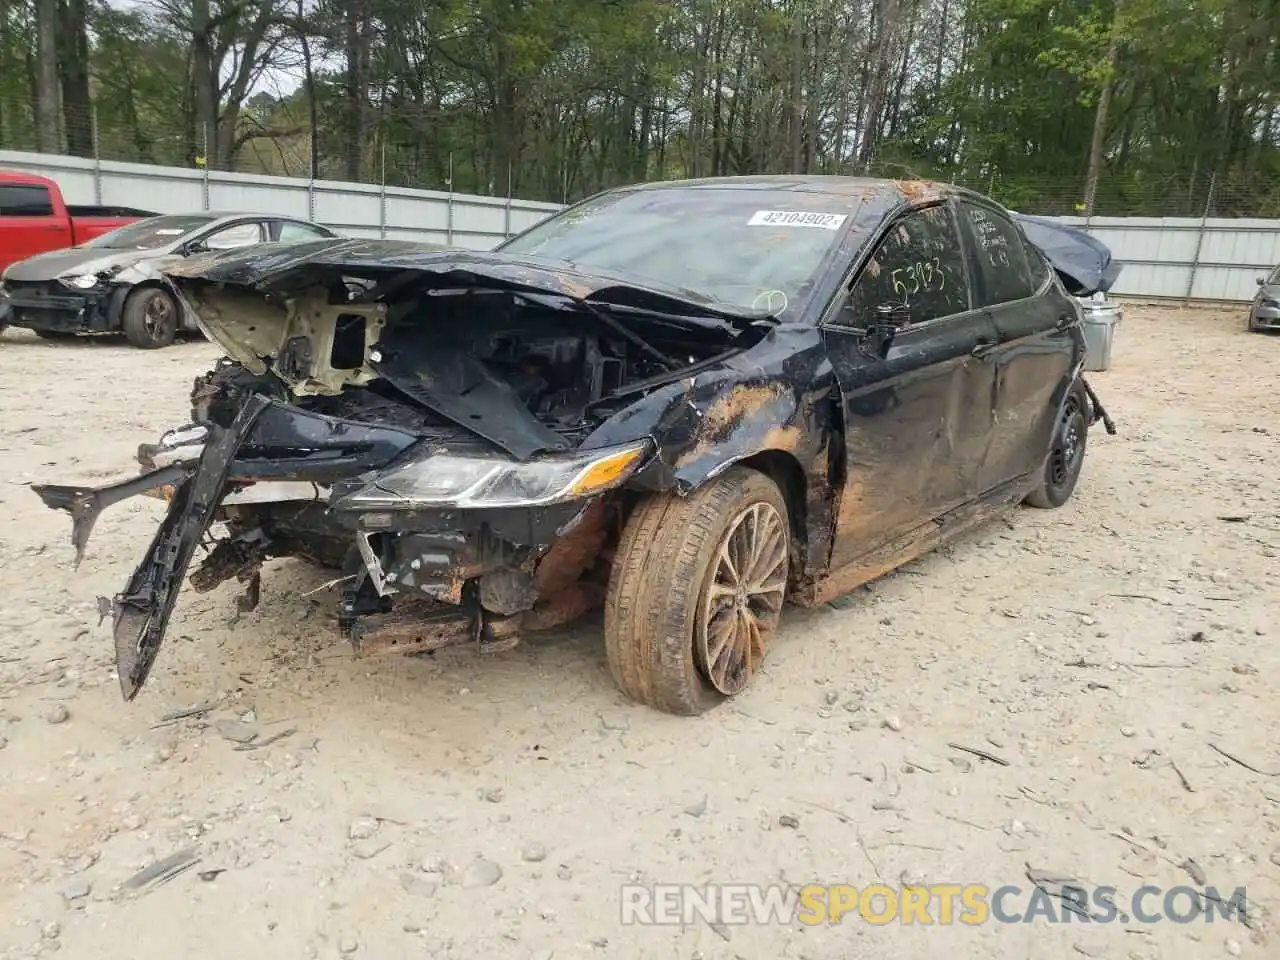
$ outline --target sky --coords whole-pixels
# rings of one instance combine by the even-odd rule
[[[273,68],[266,71],[251,87],[249,96],[259,93],[266,93],[277,98],[284,98],[297,91],[303,81],[302,69],[298,68]],[[106,0],[107,5],[117,9],[132,9],[145,8],[156,9],[158,5],[152,0]],[[229,79],[230,74],[235,68],[235,64],[229,57],[223,68],[223,80]],[[327,61],[319,60],[315,63],[315,68],[332,68],[337,62],[333,57]]]

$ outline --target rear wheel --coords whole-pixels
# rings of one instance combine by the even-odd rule
[[[1046,459],[1039,485],[1025,500],[1029,505],[1040,508],[1054,508],[1062,506],[1071,497],[1080,476],[1085,455],[1088,427],[1088,398],[1081,384],[1075,384],[1070,390],[1056,423],[1049,453]]]
[[[616,553],[605,610],[606,651],[614,682],[631,698],[668,713],[691,715],[702,713],[743,690],[762,665],[780,617],[789,573],[790,531],[787,504],[778,486],[761,472],[735,467],[686,498],[673,495],[654,496],[641,504],[629,518]]]
[[[122,324],[126,338],[131,345],[144,349],[153,349],[167,346],[174,341],[178,326],[178,307],[172,296],[162,289],[151,287],[144,287],[131,293],[125,302],[122,313]]]

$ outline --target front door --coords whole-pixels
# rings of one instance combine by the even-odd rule
[[[842,309],[823,327],[826,345],[842,395],[846,446],[846,482],[841,494],[831,566],[838,567],[975,497],[991,424],[994,381],[993,366],[981,355],[995,343],[996,333],[989,313],[973,309],[967,266],[951,206],[940,204],[907,212],[896,221],[853,283]],[[901,321],[886,351],[877,351],[868,332],[877,318],[891,315]]]
[[[999,345],[990,355],[996,381],[995,419],[998,427],[992,431],[979,482],[984,492],[1042,469],[1052,437],[1055,417],[1077,355],[1077,341],[1070,326],[1076,322],[1075,306],[1053,281],[1050,267],[1026,240],[1014,222],[992,206],[961,201],[957,205],[962,232],[973,255],[975,301],[988,309],[998,333]]]

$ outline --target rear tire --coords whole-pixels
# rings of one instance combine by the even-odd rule
[[[606,654],[614,681],[629,698],[668,713],[688,716],[703,713],[744,689],[761,666],[779,620],[789,574],[790,528],[785,497],[773,481],[757,471],[737,466],[687,497],[669,494],[650,497],[638,506],[627,521],[614,560],[605,607]]]
[[[1043,468],[1039,484],[1024,500],[1029,506],[1045,509],[1056,508],[1065,504],[1071,497],[1079,479],[1085,457],[1089,419],[1089,400],[1083,386],[1076,382],[1071,388],[1055,425],[1050,449]]]
[[[132,346],[142,349],[155,349],[170,345],[175,339],[178,326],[178,304],[166,291],[155,287],[145,287],[131,292],[123,305],[122,324],[126,338]]]

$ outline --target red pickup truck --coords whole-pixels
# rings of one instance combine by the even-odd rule
[[[121,207],[67,205],[56,182],[45,177],[8,170],[0,170],[0,272],[11,264],[48,251],[79,245],[97,236],[140,219],[157,215],[152,212]]]

